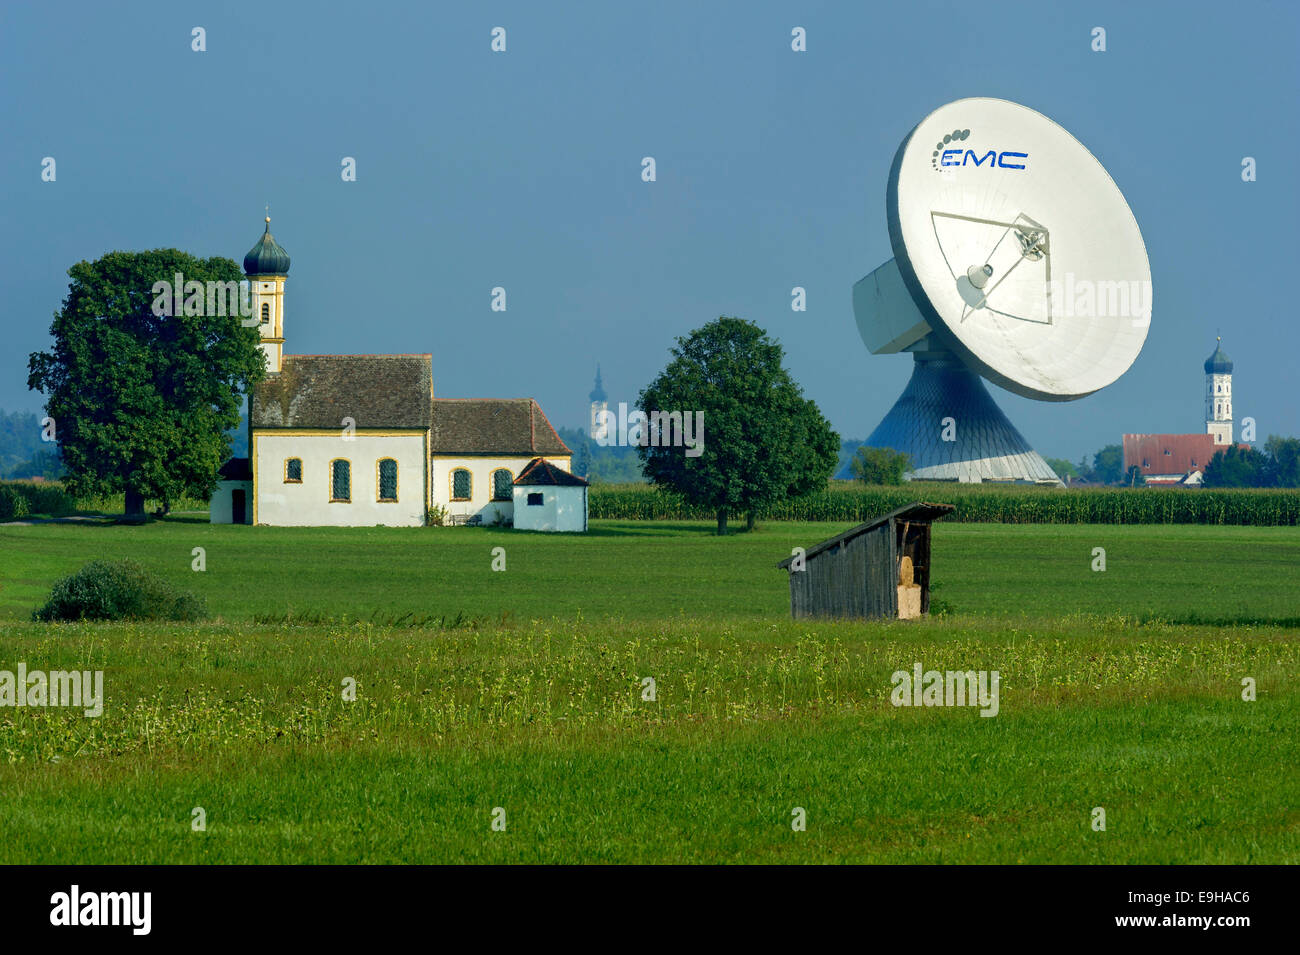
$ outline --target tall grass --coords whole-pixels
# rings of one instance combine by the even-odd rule
[[[1294,526],[1300,523],[1300,489],[1240,489],[1218,490],[1170,488],[1100,488],[1072,489],[1026,486],[970,485],[914,482],[900,487],[875,487],[836,481],[827,490],[775,505],[762,515],[765,519],[795,521],[864,521],[916,500],[953,504],[956,510],[945,520],[961,522],[1029,524],[1191,524],[1268,526]],[[692,506],[677,494],[643,484],[593,485],[588,496],[591,519],[665,520],[706,520],[715,516],[707,508]]]

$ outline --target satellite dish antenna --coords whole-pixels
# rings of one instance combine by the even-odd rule
[[[1122,194],[1097,159],[1064,129],[1035,110],[1004,100],[972,97],[947,104],[928,115],[907,135],[894,157],[887,187],[888,228],[894,257],[854,285],[853,302],[859,333],[873,355],[910,351],[916,362],[908,387],[865,444],[908,452],[916,480],[1061,482],[993,402],[980,376],[1020,396],[1047,401],[1077,400],[1112,383],[1132,365],[1146,340],[1151,314],[1150,268],[1141,232]]]

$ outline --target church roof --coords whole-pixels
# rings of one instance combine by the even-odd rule
[[[514,399],[433,399],[432,453],[453,454],[549,455],[568,456],[573,452],[562,441],[536,401],[530,398]]]
[[[594,389],[590,392],[589,396],[590,402],[607,402],[607,396],[603,388],[600,371],[598,365],[595,381]]]
[[[1216,445],[1214,435],[1207,433],[1187,434],[1123,434],[1123,465],[1125,473],[1134,465],[1138,466],[1144,477],[1156,475],[1181,475],[1196,470],[1203,471],[1218,450],[1226,450],[1229,445]]]
[[[512,483],[517,486],[589,486],[587,481],[551,463],[544,458],[539,457],[532,460]]]
[[[247,275],[286,275],[290,266],[290,259],[286,251],[276,242],[269,229],[270,217],[267,215],[264,234],[259,241],[244,257],[244,270]]]
[[[385,428],[429,429],[432,419],[432,383],[431,354],[415,355],[359,355],[321,356],[290,355],[283,358],[281,371],[256,384],[253,391],[251,418],[253,428],[340,429],[344,418],[354,419],[356,429]]]
[[[1213,354],[1208,358],[1204,364],[1204,370],[1206,374],[1228,374],[1232,373],[1233,367],[1233,363],[1222,350],[1220,345],[1216,343],[1216,348]]]

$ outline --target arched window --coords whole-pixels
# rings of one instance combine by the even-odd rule
[[[261,324],[270,324],[270,304],[264,302],[261,306]]]
[[[331,502],[350,502],[351,496],[350,462],[346,459],[336,459],[331,462]]]
[[[492,475],[492,501],[501,501],[513,501],[513,474],[507,469],[502,468],[494,471]]]
[[[470,471],[463,468],[457,468],[451,472],[451,500],[456,501],[469,501],[472,496],[472,480]]]
[[[377,466],[378,472],[378,501],[383,502],[396,502],[398,498],[398,473],[397,462],[390,458],[379,459]]]
[[[302,483],[302,462],[300,458],[286,458],[284,472],[284,483]]]

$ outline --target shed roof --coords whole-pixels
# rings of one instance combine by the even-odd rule
[[[902,520],[917,524],[927,524],[948,514],[955,510],[953,505],[941,503],[913,502],[849,529],[806,550],[804,554],[805,559],[811,558],[830,548],[843,543],[892,520]],[[794,559],[793,555],[777,564],[778,568],[788,568]]]
[[[432,384],[431,355],[413,355],[284,356],[280,373],[269,375],[254,386],[251,411],[252,427],[259,429],[274,428],[335,429],[343,427],[342,418],[351,417],[357,429],[382,428],[429,429],[432,417]]]
[[[512,484],[519,486],[567,486],[584,487],[589,485],[586,480],[560,468],[541,457],[531,460]]]

